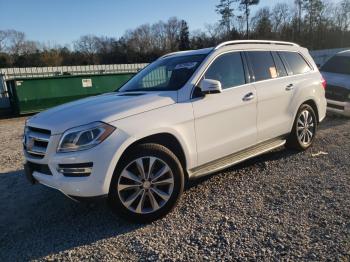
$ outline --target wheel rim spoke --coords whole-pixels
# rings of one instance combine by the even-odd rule
[[[157,174],[155,174],[155,175],[151,180],[153,183],[158,180],[158,179],[164,175],[168,172],[169,172],[170,169],[169,168],[167,165],[164,165],[162,169],[157,172]]]
[[[302,121],[299,117],[298,122],[299,126],[304,127],[304,122],[302,122]]]
[[[121,175],[123,177],[128,178],[128,179],[133,181],[139,184],[143,183],[142,182],[140,178],[129,171],[128,170],[124,170]]]
[[[308,122],[309,112],[305,110],[304,113],[304,126],[306,126]]]
[[[142,190],[138,190],[125,201],[124,200],[124,204],[127,205],[125,206],[129,208],[134,202],[137,198],[142,192]]]
[[[149,179],[152,175],[153,168],[156,161],[156,158],[154,157],[150,157],[149,160],[149,166],[147,174],[147,179]]]
[[[135,189],[140,187],[141,186],[141,182],[140,184],[136,184],[130,185],[132,184],[128,185],[130,184],[119,184],[118,186],[118,190],[120,191],[130,189]]]
[[[144,206],[145,197],[146,195],[145,190],[141,190],[142,194],[141,192],[141,197],[137,206],[136,211],[138,213],[142,213],[142,210]]]
[[[155,210],[159,209],[159,205],[153,194],[152,190],[150,190],[148,194],[149,199],[153,210]]]
[[[156,188],[152,188],[151,191],[153,191],[155,193],[161,198],[165,201],[169,201],[168,200],[170,197],[168,194]]]
[[[142,178],[142,179],[146,179],[146,176],[144,168],[143,160],[144,159],[140,158],[135,161],[136,163],[137,168]]]
[[[157,181],[152,183],[152,184],[157,186],[161,185],[172,184],[174,182],[173,179],[174,178],[168,178],[163,180],[159,180]]]
[[[305,132],[305,136],[304,143],[308,143],[309,141],[309,136],[308,132]]]
[[[308,129],[307,128],[307,132],[311,138],[313,135],[313,133]]]

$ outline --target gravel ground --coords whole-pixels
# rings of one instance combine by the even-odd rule
[[[0,120],[0,207],[0,261],[35,260],[92,260],[214,260],[307,260],[316,261],[329,260],[350,261],[350,120],[342,118],[329,118],[321,125],[315,145],[308,152],[296,153],[282,148],[193,183],[185,192],[177,208],[165,218],[148,225],[132,225],[114,216],[104,203],[84,204],[75,203],[56,191],[40,185],[32,186],[25,180],[22,169],[21,140],[24,118]],[[315,155],[321,151],[328,153]]]

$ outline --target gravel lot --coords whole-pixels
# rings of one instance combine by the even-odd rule
[[[25,118],[0,120],[0,261],[35,260],[157,260],[161,259],[178,260],[230,260],[234,259],[285,260],[331,260],[350,261],[350,120],[335,117],[329,118],[321,125],[316,143],[311,150],[301,153],[286,150],[282,148],[193,183],[185,192],[177,208],[165,218],[150,225],[132,225],[114,216],[104,203],[84,204],[75,203],[56,191],[40,185],[32,186],[24,179],[22,167],[21,135]],[[313,155],[322,151],[329,154]]]

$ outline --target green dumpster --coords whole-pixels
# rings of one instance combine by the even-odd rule
[[[117,74],[89,75],[71,76],[63,76],[39,78],[19,78],[7,81],[10,98],[11,106],[13,110],[16,114],[24,114],[37,112],[71,101],[86,97],[113,91],[119,88],[133,76],[133,73],[119,73]]]

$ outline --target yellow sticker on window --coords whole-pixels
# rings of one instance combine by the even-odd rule
[[[270,67],[269,69],[271,77],[272,78],[277,78],[278,77],[276,67]]]

